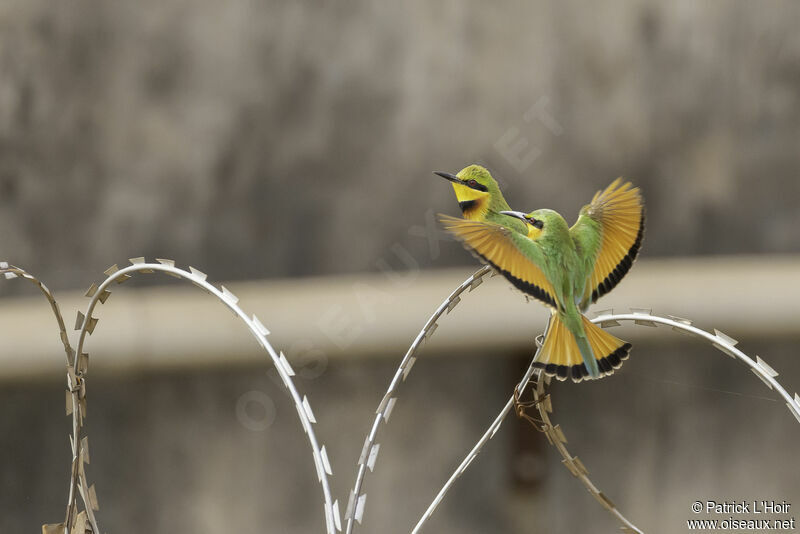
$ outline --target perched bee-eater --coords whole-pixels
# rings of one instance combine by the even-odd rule
[[[436,171],[435,174],[451,182],[463,216],[467,220],[496,223],[523,234],[527,232],[525,223],[514,217],[503,213],[512,210],[503,196],[498,184],[487,169],[479,165],[469,165],[454,175],[449,173]]]
[[[527,214],[506,210],[501,212],[526,224],[524,233],[498,223],[473,221],[441,216],[444,226],[481,259],[490,264],[520,290],[543,302],[552,309],[543,344],[534,364],[547,374],[563,380],[570,376],[576,382],[588,377],[597,378],[613,373],[628,356],[631,346],[590,322],[583,314],[589,305],[616,286],[631,267],[640,249],[644,231],[644,205],[638,188],[617,179],[603,191],[596,193],[591,203],[582,208],[577,221],[570,229],[562,216],[552,210],[542,209]]]

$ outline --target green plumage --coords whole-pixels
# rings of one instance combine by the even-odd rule
[[[600,242],[600,233],[587,224],[577,225],[571,230],[562,216],[553,210],[541,209],[528,214],[526,218],[541,222],[542,228],[535,240],[527,236],[530,226],[526,224],[525,233],[514,231],[510,237],[522,254],[532,263],[539,267],[552,286],[557,307],[555,311],[575,338],[590,375],[594,377],[600,376],[596,360],[590,347],[581,320],[581,310],[577,306],[582,302],[588,275],[593,265],[593,261],[596,251],[592,244]]]
[[[577,222],[570,228],[562,216],[552,210],[542,209],[526,214],[503,209],[506,204],[494,181],[483,168],[472,166],[461,171],[458,176],[444,175],[452,183],[466,220],[442,217],[445,226],[482,260],[491,264],[516,287],[553,308],[550,326],[537,362],[550,374],[579,381],[588,375],[594,378],[613,372],[628,355],[630,345],[592,324],[583,314],[590,304],[613,288],[629,270],[639,251],[644,231],[644,206],[638,189],[619,179],[594,196],[591,203],[582,208]]]
[[[498,183],[486,168],[473,164],[464,168],[456,175],[440,172],[434,173],[452,182],[457,198],[462,209],[463,216],[467,219],[498,224],[524,234],[526,230],[526,224],[515,217],[500,213],[511,209],[504,197]],[[471,207],[464,209],[465,203]],[[472,181],[476,185],[469,185]]]

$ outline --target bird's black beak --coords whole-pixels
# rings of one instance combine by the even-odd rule
[[[500,213],[504,215],[508,215],[510,217],[515,217],[518,219],[526,220],[525,214],[520,211],[501,211]]]
[[[517,218],[523,221],[523,222],[527,222],[527,219],[525,214],[521,212],[515,211],[502,211],[498,213],[505,215]]]
[[[450,173],[435,171],[433,173],[447,180],[452,182],[461,184],[462,182],[458,177]]]

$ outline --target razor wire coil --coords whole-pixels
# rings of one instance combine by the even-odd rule
[[[132,258],[130,266],[122,268],[114,265],[105,271],[107,277],[100,285],[92,284],[85,294],[90,300],[85,313],[78,310],[74,328],[79,331],[76,350],[71,349],[65,327],[55,300],[49,290],[33,276],[18,268],[0,264],[0,273],[9,278],[21,276],[37,284],[50,302],[57,317],[67,356],[67,414],[72,415],[73,429],[70,439],[73,455],[65,523],[44,525],[43,533],[84,534],[88,527],[93,534],[99,534],[100,530],[95,513],[99,509],[95,488],[88,483],[84,465],[89,463],[88,437],[83,431],[86,412],[86,380],[89,358],[84,349],[87,334],[92,335],[99,320],[93,314],[98,303],[104,304],[110,296],[112,284],[125,282],[135,274],[159,272],[192,282],[224,304],[243,322],[270,357],[293,401],[307,440],[310,445],[318,479],[323,491],[326,532],[332,534],[342,529],[338,501],[332,501],[329,481],[332,471],[325,446],[319,446],[313,427],[316,420],[307,397],[301,397],[291,377],[295,374],[284,354],[275,350],[267,339],[270,332],[255,315],[248,316],[238,304],[238,298],[224,286],[217,287],[207,281],[207,275],[193,267],[186,270],[176,267],[174,260],[156,259],[157,263],[147,263],[144,258]],[[79,494],[85,508],[79,512],[77,498]]]
[[[104,272],[108,276],[100,285],[92,284],[85,294],[90,300],[85,312],[77,312],[75,330],[79,331],[76,349],[72,348],[64,321],[55,297],[43,283],[23,269],[0,262],[0,273],[7,279],[22,278],[36,285],[48,301],[56,319],[67,362],[67,414],[72,416],[73,429],[70,438],[72,457],[68,503],[65,522],[43,526],[44,534],[66,534],[101,533],[95,513],[99,509],[95,488],[89,484],[84,465],[89,463],[88,435],[83,431],[86,412],[86,380],[89,358],[84,349],[87,333],[90,337],[99,321],[93,315],[98,303],[104,304],[109,297],[113,283],[121,284],[136,274],[159,272],[191,282],[224,304],[245,324],[273,362],[295,405],[300,422],[310,446],[319,482],[323,491],[325,521],[327,534],[342,530],[338,499],[332,502],[329,480],[332,471],[325,445],[320,447],[312,426],[316,421],[307,396],[301,397],[292,380],[294,371],[283,353],[275,350],[266,338],[270,332],[255,315],[249,316],[239,307],[237,297],[224,286],[217,287],[207,281],[207,275],[193,267],[186,270],[176,267],[173,260],[159,259],[150,264],[143,258],[133,258],[130,265],[121,269],[115,264]],[[563,458],[562,463],[602,506],[621,523],[621,531],[642,534],[640,530],[621,514],[610,499],[594,484],[581,460],[569,452],[565,445],[567,441],[561,425],[552,423],[552,398],[546,389],[551,380],[531,364],[523,375],[512,396],[440,490],[413,529],[412,534],[419,533],[455,482],[468,468],[488,441],[496,434],[506,416],[514,408],[542,432]],[[361,524],[366,504],[366,494],[363,489],[367,471],[374,472],[380,448],[377,438],[381,423],[387,424],[397,401],[400,384],[406,380],[416,360],[418,351],[437,329],[439,320],[457,306],[463,294],[480,286],[487,274],[496,274],[486,265],[466,279],[447,297],[426,322],[402,359],[379,405],[358,459],[356,477],[344,515],[346,534],[352,534],[356,523]],[[768,387],[782,397],[791,414],[800,422],[800,395],[791,396],[777,380],[778,372],[757,355],[754,359],[738,349],[736,340],[716,329],[712,333],[694,326],[690,320],[674,316],[660,317],[648,309],[631,308],[629,313],[615,313],[611,310],[599,312],[592,321],[603,327],[618,326],[623,320],[650,327],[662,325],[706,341],[726,355],[744,364]],[[529,386],[533,397],[530,403],[520,403],[520,396]],[[536,407],[539,417],[528,416],[526,407]],[[79,509],[78,494],[84,509]],[[541,348],[541,336],[536,343]]]

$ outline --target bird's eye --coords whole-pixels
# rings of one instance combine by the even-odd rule
[[[543,221],[532,217],[527,219],[530,223],[530,224],[536,228],[541,230],[543,227]]]
[[[471,179],[466,183],[471,187],[476,187],[478,184],[477,180]]]

